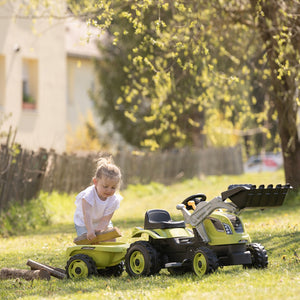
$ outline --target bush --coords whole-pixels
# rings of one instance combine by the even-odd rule
[[[38,197],[39,198],[27,201],[23,204],[17,203],[12,203],[9,208],[4,211],[0,213],[0,236],[7,237],[11,235],[15,235],[21,233],[47,225],[50,223],[50,217],[47,213],[44,205],[44,201]]]
[[[284,203],[286,205],[293,205],[300,204],[300,190],[290,190],[287,195]]]

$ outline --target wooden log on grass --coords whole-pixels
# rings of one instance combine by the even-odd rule
[[[0,271],[0,279],[9,279],[22,278],[26,280],[41,279],[50,280],[50,276],[51,277],[49,272],[43,269],[41,270],[26,270],[22,269],[6,268],[2,268]]]
[[[66,275],[65,270],[58,268],[54,268],[50,266],[43,264],[37,262],[30,259],[27,261],[27,265],[31,267],[32,270],[46,270],[50,275],[55,277],[59,279],[62,279],[66,277]]]
[[[87,235],[86,233],[74,239],[74,243],[78,245],[95,245],[101,243],[99,242],[109,241],[122,236],[120,230],[116,227],[114,227],[105,231],[100,232],[96,232],[96,236],[93,240],[89,240],[87,239]]]

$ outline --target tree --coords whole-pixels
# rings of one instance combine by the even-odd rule
[[[252,9],[252,13],[255,18],[255,24],[261,36],[262,41],[266,50],[266,56],[270,71],[270,77],[271,81],[270,92],[271,100],[274,104],[278,114],[278,127],[284,159],[284,165],[286,180],[296,187],[300,187],[300,143],[299,134],[297,130],[297,116],[300,104],[299,101],[300,74],[299,70],[300,48],[300,5],[299,1],[257,1],[251,0]]]
[[[95,98],[96,103],[106,122],[108,117],[113,120],[120,132],[127,137],[126,140],[136,145],[142,140],[144,144],[151,147],[170,148],[190,145],[199,147],[225,140],[222,132],[213,135],[207,125],[209,119],[221,130],[225,122],[234,129],[242,129],[244,123],[251,117],[247,112],[249,108],[244,80],[238,81],[234,73],[233,63],[231,59],[235,54],[228,53],[226,46],[219,47],[220,43],[218,39],[222,26],[213,27],[211,21],[212,17],[216,12],[214,8],[207,9],[207,4],[196,1],[192,1],[184,7],[179,2],[173,3],[151,1],[146,5],[132,5],[126,6],[117,1],[115,10],[116,14],[112,26],[108,29],[115,37],[115,45],[101,45],[103,58],[98,69],[103,87],[104,102]],[[223,43],[230,48],[232,36],[236,34],[237,28],[233,30],[227,27],[227,31],[223,38]],[[240,55],[248,45],[241,41],[234,51]],[[231,138],[228,144],[238,141]],[[124,112],[127,117],[124,121]]]
[[[149,128],[140,116],[138,119],[137,117],[133,126],[126,116],[126,113],[132,104],[125,102],[121,105],[118,103],[119,99],[123,94],[123,90],[126,85],[127,77],[126,69],[128,69],[130,62],[127,57],[131,52],[134,42],[139,43],[134,38],[134,33],[128,25],[123,22],[120,22],[119,27],[128,30],[126,37],[122,42],[115,46],[112,42],[113,36],[111,33],[108,37],[108,42],[99,43],[99,49],[101,53],[101,59],[96,61],[96,68],[99,74],[100,90],[92,94],[95,106],[99,113],[102,123],[111,122],[113,125],[113,130],[121,134],[125,141],[129,144],[139,147],[142,139],[146,138],[145,133]],[[111,32],[116,26],[116,19],[110,29]],[[142,110],[140,106],[139,113],[142,114]]]

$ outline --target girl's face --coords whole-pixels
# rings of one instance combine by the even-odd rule
[[[106,199],[114,194],[118,186],[119,181],[118,178],[115,178],[104,177],[100,178],[94,178],[93,181],[94,185],[95,185],[97,193],[100,199],[105,201]]]

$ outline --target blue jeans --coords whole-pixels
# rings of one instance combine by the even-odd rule
[[[75,228],[77,233],[77,236],[79,236],[85,233],[87,233],[87,230],[85,226],[79,226],[75,224]]]
[[[79,226],[75,224],[75,228],[77,233],[77,236],[79,236],[85,233],[87,233],[87,228],[84,226]],[[110,221],[107,227],[110,228],[112,228],[113,227],[113,223]]]

